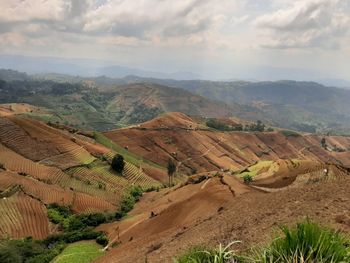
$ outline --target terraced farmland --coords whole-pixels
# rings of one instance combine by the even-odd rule
[[[46,215],[45,208],[40,202],[22,193],[18,193],[10,197],[1,199],[0,200],[0,233],[1,237],[8,237],[19,238],[28,236],[32,236],[33,238],[40,239],[45,238],[49,233],[48,220]]]
[[[149,188],[154,187],[160,186],[160,183],[146,175],[142,170],[141,168],[138,168],[134,165],[130,163],[126,163],[123,173],[123,175],[131,184],[138,185],[145,189]]]

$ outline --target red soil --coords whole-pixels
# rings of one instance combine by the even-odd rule
[[[164,190],[158,193],[145,194],[127,219],[120,222],[102,226],[98,229],[107,231],[111,239],[111,244],[121,242],[116,248],[109,247],[109,252],[96,262],[144,262],[147,257],[148,262],[172,262],[173,257],[178,255],[188,248],[198,245],[204,245],[217,246],[219,242],[226,244],[232,241],[239,240],[244,242],[236,248],[241,250],[267,242],[273,238],[275,232],[280,224],[294,223],[307,216],[317,221],[331,225],[346,232],[350,233],[350,193],[348,189],[350,185],[350,174],[346,171],[343,177],[337,177],[334,181],[306,183],[295,188],[286,187],[271,193],[263,192],[242,184],[241,181],[227,175],[212,178],[195,185],[191,184],[171,190]],[[293,172],[297,172],[299,168],[290,168]],[[155,213],[155,217],[150,217],[151,212]],[[281,171],[279,177],[286,175]]]
[[[180,171],[190,174],[194,168],[199,172],[223,169],[239,169],[251,164],[259,160],[296,159],[311,160],[315,161],[336,163],[344,165],[349,165],[350,155],[350,151],[343,153],[331,152],[322,148],[320,142],[323,137],[315,135],[308,135],[296,137],[287,137],[278,132],[264,133],[230,132],[220,132],[199,129],[195,122],[188,117],[177,113],[170,113],[134,128],[116,130],[104,133],[105,135],[123,147],[128,147],[130,151],[152,161],[160,164],[165,167],[170,156],[174,157],[179,162],[181,162]],[[345,149],[350,149],[350,138],[334,136],[330,136],[326,138],[335,145],[340,145]],[[189,129],[189,125],[197,128]]]

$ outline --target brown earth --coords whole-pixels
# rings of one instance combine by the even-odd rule
[[[314,135],[286,136],[281,132],[258,133],[248,132],[222,132],[210,130],[181,113],[168,113],[158,118],[135,127],[107,132],[104,134],[110,139],[134,153],[166,167],[169,157],[173,157],[179,164],[180,171],[189,174],[195,172],[201,172],[224,169],[239,170],[260,160],[295,159],[299,159],[341,164],[346,166],[350,166],[350,137],[325,136],[327,144],[333,146],[323,149],[320,142],[323,136]],[[339,146],[346,152],[337,152],[332,150],[334,146]]]
[[[148,172],[152,173],[158,169],[141,170],[127,162],[124,177],[112,171],[109,163],[103,160],[113,157],[115,152],[95,142],[93,138],[87,137],[85,133],[73,133],[65,129],[61,130],[47,125],[39,121],[24,118],[15,114],[8,114],[0,118],[0,197],[5,199],[0,199],[0,210],[3,214],[3,219],[0,218],[0,224],[6,224],[23,211],[23,220],[17,220],[15,225],[11,228],[11,223],[0,229],[0,237],[21,237],[32,236],[36,238],[44,238],[51,233],[46,213],[46,206],[53,203],[57,203],[61,205],[70,206],[74,213],[109,212],[116,212],[125,191],[132,185],[136,183],[149,187],[161,185],[158,181],[147,175]],[[28,105],[22,105],[23,107],[16,110],[32,110]],[[28,211],[28,207],[32,208],[31,214]],[[22,200],[26,204],[22,207]]]
[[[110,239],[107,254],[95,262],[146,262],[173,262],[173,258],[193,246],[201,245],[216,246],[220,243],[226,244],[232,241],[239,240],[243,242],[235,248],[242,251],[254,246],[262,245],[273,238],[281,224],[292,224],[307,217],[350,234],[350,193],[348,189],[350,185],[350,172],[344,168],[330,165],[325,167],[330,170],[329,178],[325,179],[322,167],[309,163],[305,163],[296,168],[292,166],[288,168],[295,179],[277,189],[276,183],[271,193],[268,186],[255,188],[260,183],[258,178],[253,186],[244,185],[241,180],[225,173],[217,176],[209,175],[209,179],[193,184],[200,181],[199,176],[186,185],[169,190],[163,190],[158,193],[145,194],[135,208],[126,219],[118,223],[114,223],[101,226],[97,229],[108,232]],[[288,176],[287,161],[280,160],[281,170],[273,176],[274,181],[283,180],[283,176]]]

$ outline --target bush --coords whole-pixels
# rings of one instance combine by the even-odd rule
[[[207,249],[200,247],[192,249],[188,252],[181,256],[175,260],[175,263],[223,263],[228,262],[232,263],[239,262],[238,257],[234,251],[230,249],[236,242],[233,242],[224,247],[220,244],[218,249]]]
[[[104,246],[106,246],[108,244],[108,240],[109,241],[107,236],[103,233],[104,234],[102,234],[96,238],[96,242],[101,245]]]
[[[253,177],[252,176],[247,174],[248,175],[244,175],[243,177],[244,183],[249,184],[253,182]]]
[[[294,131],[288,130],[282,130],[281,132],[284,136],[289,137],[299,137],[302,136],[298,133]]]
[[[259,262],[319,262],[350,262],[350,250],[349,245],[343,237],[337,232],[330,229],[324,228],[308,220],[307,221],[297,224],[295,228],[281,227],[284,237],[275,239],[270,246],[261,252],[259,254],[258,258]]]
[[[118,210],[115,214],[115,218],[118,220],[122,218],[127,215],[128,212],[132,210],[135,204],[139,199],[142,195],[143,191],[142,187],[136,186],[130,189],[128,194],[125,195],[121,203],[119,211]]]
[[[142,195],[143,193],[143,191],[142,187],[138,186],[135,186],[131,188],[130,191],[130,195],[134,197],[137,202]]]
[[[24,262],[29,263],[48,263],[62,251],[64,247],[64,244],[56,244],[51,246],[50,248],[44,244],[44,242],[34,240],[31,238],[26,238],[22,240],[6,240],[0,241],[0,262],[5,263],[20,263]]]
[[[219,121],[220,120],[213,119],[209,119],[206,123],[207,127],[208,127],[221,131],[242,131],[243,129],[243,128],[242,124],[228,125]]]
[[[124,169],[125,164],[124,159],[124,157],[122,155],[118,154],[113,157],[111,166],[113,170],[119,173],[122,173]]]

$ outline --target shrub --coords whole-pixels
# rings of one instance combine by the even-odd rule
[[[134,197],[137,202],[142,195],[143,193],[143,191],[142,187],[138,186],[135,186],[131,188],[130,191],[130,195]]]
[[[0,262],[5,263],[20,263],[24,262],[29,263],[48,263],[63,250],[65,244],[58,244],[52,245],[49,249],[43,242],[34,240],[31,238],[26,238],[22,240],[4,240],[0,241]]]
[[[289,137],[299,137],[302,136],[298,133],[294,131],[288,130],[282,130],[281,132],[284,136]]]
[[[106,246],[108,244],[108,240],[109,241],[107,236],[105,235],[107,234],[102,233],[104,234],[102,234],[96,238],[96,242],[101,245],[104,246]]]
[[[122,173],[124,169],[125,164],[124,159],[124,157],[122,155],[118,154],[114,156],[112,160],[111,166],[113,170],[119,173]]]
[[[175,260],[176,263],[223,263],[228,262],[232,263],[239,262],[238,260],[238,256],[236,255],[235,251],[231,250],[232,245],[233,245],[238,242],[233,242],[224,247],[220,244],[218,249],[207,249],[200,247],[192,249],[186,253]]]
[[[250,175],[248,174],[243,176],[244,183],[249,184],[253,182],[253,177]]]
[[[141,187],[137,186],[133,187],[129,190],[129,192],[124,197],[121,203],[119,211],[118,210],[115,214],[115,218],[118,220],[122,218],[127,215],[128,212],[132,210],[135,204],[139,199],[142,196],[143,190]]]
[[[306,262],[312,263],[313,262],[350,262],[350,251],[349,244],[346,244],[346,240],[337,232],[330,229],[324,228],[308,220],[298,224],[294,228],[282,227],[281,229],[285,237],[275,239],[268,248],[265,249],[259,254],[258,259],[259,262]]]

